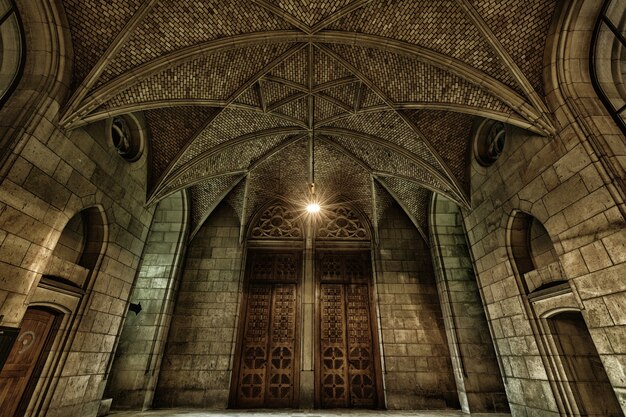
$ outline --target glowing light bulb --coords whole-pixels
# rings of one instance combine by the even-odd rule
[[[306,208],[307,211],[312,214],[318,213],[320,210],[321,209],[319,204],[317,203],[309,203]]]

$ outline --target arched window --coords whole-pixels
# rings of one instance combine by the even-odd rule
[[[13,1],[14,0],[0,0],[0,107],[4,104],[16,86],[22,71],[24,50],[24,37],[18,12]]]
[[[590,70],[593,86],[601,100],[621,130],[626,136],[626,85],[624,81],[626,77],[626,3],[618,0],[605,0],[604,4],[594,29],[590,52]]]

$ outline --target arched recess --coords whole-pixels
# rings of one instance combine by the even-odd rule
[[[595,346],[580,313],[575,317],[562,312],[583,310],[582,303],[574,291],[560,264],[549,234],[540,222],[530,214],[514,210],[509,220],[507,234],[507,248],[517,285],[522,297],[521,301],[524,307],[539,351],[540,359],[560,413],[569,416],[598,415],[593,407],[589,411],[593,414],[586,414],[584,400],[579,392],[580,387],[584,392],[588,387],[586,377],[577,381],[574,373],[576,369],[571,367],[571,360],[578,362],[576,351],[559,344],[567,339],[559,340],[560,332],[573,332],[587,351],[590,343],[595,352]],[[556,321],[549,317],[557,317]],[[606,376],[607,383],[612,392]]]
[[[228,388],[231,372],[237,313],[241,290],[241,279],[240,275],[242,252],[239,240],[240,226],[238,215],[224,199],[213,211],[188,244],[182,269],[179,287],[153,401],[154,408],[189,407],[226,408],[228,401]]]
[[[301,333],[300,318],[302,314],[300,303],[305,229],[302,220],[302,214],[288,203],[278,200],[264,205],[249,223],[247,236],[245,274],[242,300],[240,308],[236,347],[230,386],[229,406],[237,408],[297,408],[300,402],[300,369]]]
[[[22,74],[24,61],[24,49],[25,37],[19,13],[13,0],[8,0],[0,3],[0,42],[2,53],[0,61],[0,108],[5,103],[15,88]]]
[[[560,126],[559,136],[564,140],[570,140],[575,135],[587,153],[599,161],[596,167],[601,178],[623,215],[626,215],[626,196],[625,169],[622,160],[626,152],[626,145],[623,132],[604,105],[593,85],[592,72],[612,73],[613,69],[607,60],[600,62],[600,69],[594,67],[596,63],[591,59],[595,49],[592,41],[600,37],[592,35],[603,10],[604,1],[573,0],[559,3],[560,12],[556,13],[544,56],[544,73],[546,100]],[[614,2],[623,8],[623,2]],[[610,42],[612,46],[619,48],[616,43]],[[602,47],[609,46],[605,42]]]
[[[525,294],[529,294],[563,284],[567,282],[552,241],[548,233],[542,223],[532,216],[521,211],[516,211],[510,224],[509,234],[510,250],[517,272],[522,279]]]
[[[626,86],[623,81],[626,76],[626,38],[624,34],[626,27],[626,4],[618,0],[605,0],[595,25],[591,41],[590,58],[590,67],[591,79],[595,90],[609,113],[626,136]]]
[[[105,393],[105,398],[113,398],[112,407],[119,409],[146,409],[151,407],[164,353],[165,344],[171,321],[179,282],[181,267],[185,252],[189,226],[188,215],[189,208],[186,191],[179,191],[161,200],[157,205],[128,304],[135,307],[127,309],[121,334],[118,341]]]
[[[91,278],[96,272],[101,256],[105,252],[108,235],[104,213],[100,207],[89,207],[75,214],[66,224],[52,253],[51,259],[46,266],[43,276],[42,281],[46,283],[52,281],[62,284],[72,286],[81,291],[86,291],[90,285]]]
[[[314,274],[309,278],[314,278],[315,296],[308,294],[315,302],[314,328],[318,338],[313,337],[315,348],[314,368],[315,382],[315,406],[323,408],[385,408],[385,394],[383,390],[382,355],[379,314],[377,283],[372,240],[372,226],[365,215],[345,199],[340,197],[333,203],[323,205],[319,214],[310,216],[310,233],[313,237],[312,255]],[[339,328],[344,328],[343,334],[336,333]]]
[[[414,224],[390,195],[386,197],[389,202],[379,215],[378,229],[379,241],[374,251],[376,260],[376,283],[380,320],[382,355],[384,360],[386,405],[388,409],[442,409],[459,408],[459,400],[443,316],[442,306],[439,298],[431,249]],[[407,389],[407,380],[411,383],[417,389]],[[378,197],[382,205],[384,198],[383,194]]]
[[[87,304],[86,294],[92,285],[106,246],[107,236],[106,220],[100,207],[90,207],[75,214],[66,224],[44,269],[41,279],[29,298],[29,305],[23,320],[20,333],[30,337],[45,333],[45,341],[34,337],[32,345],[38,349],[29,353],[28,357],[14,358],[19,360],[24,371],[21,382],[10,384],[20,388],[21,392],[11,394],[11,408],[0,407],[3,410],[11,410],[16,416],[40,414],[45,415],[50,404],[69,353],[73,349],[72,344],[79,326],[79,319]],[[20,335],[12,349],[19,349]]]
[[[64,12],[62,3],[42,0],[15,3],[23,28],[23,58],[21,74],[14,84],[13,92],[2,99],[0,109],[0,154],[1,168],[0,175],[4,175],[12,165],[8,159],[13,149],[13,158],[19,153],[29,135],[33,135],[44,143],[55,127],[50,123],[40,123],[43,118],[54,120],[68,92],[71,82],[72,60],[73,56],[69,28]]]
[[[563,415],[582,416],[624,416],[595,345],[582,315],[583,304],[575,294],[561,265],[549,234],[543,225],[532,215],[516,210],[510,218],[508,232],[508,248],[518,285],[523,295],[523,299],[549,381],[560,411]]]
[[[434,193],[432,197],[429,216],[431,249],[438,289],[459,398],[462,410],[467,413],[482,412],[504,412],[509,410],[508,402],[504,387],[501,373],[492,338],[492,330],[489,326],[481,292],[477,284],[470,254],[467,246],[462,214],[458,205],[440,194]]]
[[[555,362],[559,383],[565,388],[564,393],[568,398],[568,404],[571,408],[569,415],[595,417],[623,417],[624,415],[600,357],[580,310],[566,309],[545,317],[545,333],[554,355],[551,359]]]

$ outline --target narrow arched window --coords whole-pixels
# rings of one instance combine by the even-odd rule
[[[18,12],[13,1],[14,0],[0,0],[0,107],[4,104],[16,86],[21,74],[23,61],[24,49],[24,37]]]
[[[604,105],[621,130],[626,136],[626,6],[626,2],[615,0],[605,0],[594,29],[590,53],[590,71],[593,86]]]

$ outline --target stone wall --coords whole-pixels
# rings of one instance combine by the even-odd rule
[[[386,395],[387,407],[391,409],[416,409],[458,407],[458,401],[442,315],[429,248],[415,227],[400,207],[394,204],[384,214],[379,226],[380,244],[379,248],[380,268],[377,275],[377,287],[382,341],[382,352],[384,356]]]
[[[206,407],[226,408],[228,401],[233,351],[236,335],[235,329],[241,290],[240,273],[242,252],[239,243],[239,221],[237,215],[226,203],[221,203],[209,217],[190,243],[187,253],[175,309],[154,401],[155,407]]]
[[[60,303],[61,297],[48,297],[45,304],[62,312],[67,327],[57,335],[57,351],[48,357],[48,364],[39,382],[40,387],[31,401],[31,406],[42,406],[47,416],[88,417],[96,414],[104,388],[107,369],[121,322],[126,313],[126,304],[152,216],[152,208],[144,208],[145,184],[145,157],[131,165],[123,160],[107,140],[104,123],[64,133],[42,122],[42,127],[34,135],[23,138],[23,149],[13,156],[0,185],[0,271],[0,326],[17,327],[31,300],[38,300],[38,285],[42,275],[51,271],[54,249],[68,220],[85,208],[97,207],[104,217],[105,241],[100,243],[102,254],[95,254],[93,269],[85,273],[87,277],[81,285],[84,292],[75,306]],[[72,276],[60,276],[71,281]],[[50,402],[41,402],[48,397]]]
[[[437,279],[437,285],[441,302],[448,341],[450,348],[461,408],[465,412],[493,412],[508,411],[508,403],[483,306],[467,244],[463,227],[461,210],[456,204],[440,195],[433,195],[430,218],[431,246]]]
[[[113,408],[123,408],[146,409],[151,407],[164,349],[174,307],[182,258],[187,242],[187,206],[183,192],[177,192],[159,202],[156,209],[131,297],[130,302],[141,305],[140,314],[129,313],[126,317],[118,345],[105,396],[113,398]]]
[[[626,231],[624,220],[601,174],[602,168],[596,158],[588,153],[587,145],[571,126],[566,126],[552,139],[535,136],[517,128],[508,127],[504,153],[492,167],[484,168],[472,161],[472,211],[465,213],[464,219],[480,285],[495,338],[496,351],[501,360],[508,397],[514,416],[558,416],[559,403],[564,403],[554,386],[553,372],[546,358],[550,356],[542,342],[540,328],[543,318],[537,318],[519,283],[520,279],[507,249],[509,219],[518,210],[529,213],[542,223],[552,241],[566,279],[570,282],[573,294],[569,308],[580,309],[611,382],[622,404],[626,409],[626,347],[624,343],[626,319],[625,297],[626,283],[623,278],[626,271]]]

